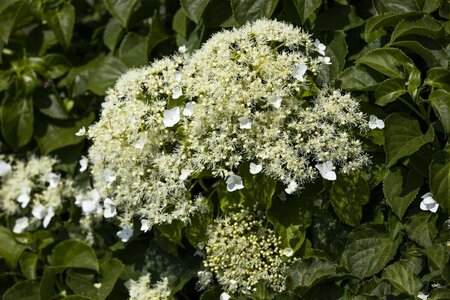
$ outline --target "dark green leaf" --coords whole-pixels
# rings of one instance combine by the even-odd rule
[[[58,244],[53,250],[52,254],[49,259],[50,264],[52,267],[65,268],[81,268],[93,270],[98,272],[99,268],[97,258],[94,251],[90,246],[83,242],[79,240],[67,240]]]
[[[199,23],[201,19],[202,15],[206,8],[209,2],[209,0],[181,0],[181,5],[184,11],[188,17],[196,23]]]
[[[168,239],[173,243],[183,247],[182,241],[181,241],[183,237],[183,228],[184,224],[181,221],[175,220],[168,224],[162,224],[158,225],[158,228],[161,233]]]
[[[427,255],[431,271],[432,269],[436,270],[437,269],[442,271],[445,268],[449,258],[449,254],[447,250],[447,246],[443,244],[435,244],[430,247],[429,247],[423,251]]]
[[[18,148],[27,144],[30,140],[33,134],[33,122],[34,118],[33,111],[33,105],[31,99],[19,96],[14,97],[11,95],[7,95],[1,108],[1,119],[2,133],[7,142],[13,147]]]
[[[440,36],[440,32],[441,26],[437,20],[429,16],[425,15],[421,19],[414,21],[409,21],[405,20],[399,23],[396,27],[391,36],[391,42],[393,42],[404,36],[409,35],[423,35],[427,37],[437,38]]]
[[[37,274],[36,273],[37,263],[39,256],[35,253],[29,252],[25,252],[20,259],[20,269],[27,279],[32,280],[36,279]]]
[[[450,71],[444,68],[438,67],[440,68],[435,68],[428,70],[426,80],[425,78],[424,84],[426,84],[432,87],[443,89],[450,91]]]
[[[313,12],[318,8],[319,8],[322,3],[322,0],[295,0],[294,3],[301,20],[302,20],[302,23],[305,23],[306,21]]]
[[[430,166],[430,188],[433,195],[434,200],[436,201],[446,209],[448,214],[450,211],[450,162],[443,162],[434,160]]]
[[[393,48],[378,48],[380,49],[375,49],[368,52],[357,60],[357,63],[367,65],[372,68],[390,77],[399,78],[405,78],[406,76],[404,68],[404,64],[412,64],[412,62],[401,50]]]
[[[63,102],[59,99],[57,95],[53,94],[47,94],[44,92],[36,92],[34,96],[33,96],[35,104],[40,111],[44,114],[52,118],[61,120],[65,120],[69,118],[69,114],[67,109]]]
[[[450,289],[444,287],[440,287],[432,290],[429,295],[428,300],[445,300],[450,299]]]
[[[320,71],[319,76],[324,83],[328,83],[332,81],[343,69],[345,64],[345,58],[348,52],[346,41],[345,42],[346,34],[342,31],[336,31],[333,39],[331,43],[327,44],[326,53],[331,59],[333,63],[330,65],[326,65],[322,67]]]
[[[349,236],[349,240],[345,250],[341,258],[342,265],[351,272],[351,274],[359,278],[365,278],[373,275],[382,270],[385,266],[394,256],[400,243],[400,239],[393,240],[391,236],[384,225],[377,225],[365,224],[354,230]]]
[[[307,259],[301,259],[291,267],[287,270],[288,282],[288,286],[293,289],[299,287],[306,287],[310,288],[315,284],[336,274],[336,265],[326,260],[320,259],[316,257],[314,257]]]
[[[65,74],[69,69],[71,65],[70,61],[68,60],[66,56],[59,54],[49,54],[43,57],[43,58],[48,69],[48,76],[53,79],[57,78]]]
[[[172,27],[174,31],[181,35],[185,38],[187,37],[187,28],[189,21],[189,20],[184,12],[185,11],[182,8],[178,9],[173,19],[172,23]]]
[[[410,217],[406,227],[409,237],[423,247],[427,248],[431,246],[436,235],[437,234],[436,223],[437,216],[429,212],[421,212],[421,213],[414,215]]]
[[[60,9],[45,12],[45,17],[50,28],[55,35],[58,41],[65,49],[69,48],[71,42],[75,21],[75,9],[69,2],[65,2]]]
[[[414,0],[379,0],[374,2],[375,9],[379,12],[395,12],[400,13],[405,12],[409,12],[417,10],[416,1]]]
[[[260,18],[270,18],[274,11],[278,3],[278,0],[231,0],[233,12],[234,17],[238,24],[242,25],[249,21],[253,21]]]
[[[214,208],[212,203],[210,200],[206,200],[206,205],[204,205],[208,208],[197,213],[191,217],[191,221],[189,225],[185,227],[185,235],[188,240],[191,244],[193,246],[197,248],[199,243],[203,242],[207,239],[206,235],[208,227],[213,219],[213,212]]]
[[[406,87],[406,83],[403,79],[395,78],[390,78],[380,84],[377,88],[375,92],[375,97],[376,101],[375,102],[377,105],[384,106],[394,101],[399,97],[406,93],[407,93]]]
[[[123,27],[127,27],[129,22],[130,17],[139,4],[140,0],[104,0],[105,3],[108,10],[111,14],[112,15],[119,20]]]
[[[125,37],[122,42],[118,51],[118,55],[121,60],[129,67],[140,67],[144,66],[148,64],[147,51],[147,39],[144,37],[134,32],[129,32]]]
[[[367,67],[363,66],[355,66],[346,69],[341,73],[337,76],[337,80],[340,84],[340,87],[347,90],[353,90],[362,91],[371,90],[375,90],[379,83],[383,81],[384,79],[382,75],[371,70]]]
[[[151,52],[158,44],[167,39],[171,36],[168,34],[164,24],[161,20],[159,14],[158,15],[155,11],[152,18],[152,22],[147,40],[146,51],[146,55],[149,55]]]
[[[20,15],[21,10],[28,5],[26,1],[20,0],[3,0],[0,4],[0,20],[2,20],[0,26],[0,38],[5,44],[8,43],[9,38],[12,31],[14,27],[17,22]]]
[[[382,279],[389,281],[392,285],[400,291],[408,294],[415,297],[418,293],[422,286],[422,284],[415,273],[415,267],[413,263],[409,261],[405,260],[401,260],[387,267],[383,272]]]
[[[128,69],[126,65],[119,59],[113,56],[106,56],[99,61],[97,67],[93,71],[89,77],[88,84],[88,88],[94,93],[98,95],[104,95],[107,89],[113,86],[117,79]]]
[[[401,48],[405,48],[420,55],[426,62],[430,68],[435,67],[444,66],[442,67],[447,67],[449,58],[447,53],[443,47],[435,42],[430,45],[424,46],[424,44],[417,41],[409,40],[405,41],[399,41],[391,43],[390,46],[400,47]]]
[[[419,9],[427,13],[430,13],[438,9],[441,4],[441,0],[416,0],[417,6],[418,4]]]
[[[28,280],[27,281],[23,281],[18,283],[11,288],[7,290],[3,296],[2,300],[40,300],[40,287],[38,281]]]
[[[8,229],[4,227],[0,226],[0,257],[4,258],[9,267],[15,270],[20,257],[27,247],[27,246],[16,241],[13,233]]]
[[[367,20],[365,28],[364,37],[367,42],[372,41],[374,38],[373,34],[377,29],[385,27],[393,27],[397,25],[400,21],[412,19],[419,17],[424,14],[420,12],[408,12],[406,13],[388,13],[375,16]]]
[[[435,90],[429,95],[429,100],[436,114],[439,118],[443,126],[446,133],[448,134],[450,131],[450,92],[443,90]]]
[[[416,120],[398,113],[395,113],[388,116],[385,120],[385,124],[386,126],[384,130],[386,158],[386,166],[389,167],[393,166],[399,159],[410,155],[418,151],[420,147],[434,140],[434,132],[431,126],[424,135],[422,132],[418,121]]]
[[[358,226],[362,217],[362,206],[369,202],[369,188],[367,182],[358,174],[352,174],[352,176],[348,176],[344,174],[339,174],[336,181],[334,181],[330,196],[331,202],[338,217],[344,222],[353,226]]]
[[[118,20],[114,18],[111,18],[107,24],[105,30],[103,34],[103,41],[110,51],[114,51],[117,45],[124,34],[124,28]]]

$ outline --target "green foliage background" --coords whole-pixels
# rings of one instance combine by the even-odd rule
[[[286,21],[304,28],[327,45],[327,53],[333,63],[321,71],[317,82],[352,92],[361,102],[362,111],[385,119],[386,129],[372,131],[361,138],[373,162],[367,169],[347,177],[340,176],[336,182],[316,182],[306,187],[293,202],[271,201],[279,188],[272,183],[263,183],[266,188],[262,191],[246,177],[245,186],[253,186],[254,190],[233,197],[217,188],[216,201],[224,211],[231,201],[263,201],[267,208],[267,215],[285,245],[292,247],[302,259],[289,271],[287,292],[280,295],[267,290],[262,283],[251,299],[414,299],[420,291],[430,295],[428,299],[450,299],[449,239],[448,216],[450,209],[450,148],[447,141],[450,128],[450,75],[449,66],[450,0],[230,0],[74,0],[1,0],[0,5],[0,46],[1,152],[25,157],[33,153],[57,156],[62,162],[59,168],[71,176],[81,155],[87,151],[88,142],[74,134],[79,128],[93,123],[97,117],[105,92],[126,69],[146,65],[148,61],[173,53],[181,44],[193,51],[215,32],[263,17]],[[151,270],[154,280],[167,275],[173,291],[178,299],[218,299],[221,290],[217,287],[202,293],[195,290],[195,275],[201,265],[201,260],[193,256],[195,242],[200,240],[213,215],[194,219],[186,230],[175,223],[138,236],[128,243],[117,242],[114,225],[106,223],[97,228],[95,245],[91,247],[78,240],[83,238],[76,223],[80,213],[76,207],[69,207],[58,223],[45,230],[17,235],[10,231],[13,221],[0,213],[0,292],[4,299],[124,299],[128,296],[123,281],[140,276],[136,271],[147,256],[155,260]],[[419,210],[420,196],[430,191],[441,207],[435,214]]]

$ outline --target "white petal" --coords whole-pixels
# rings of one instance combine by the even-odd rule
[[[282,250],[282,254],[287,257],[291,257],[294,253],[294,250],[291,248],[285,248]]]
[[[60,177],[62,177],[58,174],[56,174],[51,172],[49,173],[48,173],[46,177],[46,181],[49,183],[49,187],[52,188],[56,188],[58,185],[60,181]]]
[[[11,173],[12,169],[11,165],[8,163],[2,160],[0,160],[0,177],[3,177],[10,173]]]
[[[99,192],[95,189],[92,189],[89,194],[90,194],[90,199],[94,201],[94,202],[98,202],[100,200],[100,196]]]
[[[306,73],[307,69],[307,66],[304,64],[298,64],[294,69],[292,74],[294,78],[302,82],[304,81],[304,77],[302,76]]]
[[[332,181],[337,179],[336,174],[333,170],[333,165],[331,161],[328,161],[323,164],[316,164],[315,168],[318,169],[318,170],[320,174],[324,179]]]
[[[428,192],[422,196],[421,197],[422,199],[427,198],[432,198],[433,196],[431,192]]]
[[[227,190],[230,192],[232,192],[236,190],[243,189],[244,187],[242,180],[242,179],[240,176],[233,174],[231,175],[230,175],[226,181],[227,186]]]
[[[321,54],[321,55],[325,55],[326,46],[318,40],[316,39],[314,43],[315,47],[316,45],[317,51],[317,52]]]
[[[43,227],[46,228],[49,224],[51,220],[55,214],[53,209],[51,206],[47,211],[47,213],[43,221]]]
[[[429,211],[428,210],[426,203],[423,202],[425,201],[421,201],[420,205],[420,209],[425,211]]]
[[[181,172],[180,176],[179,177],[180,180],[184,180],[183,181],[187,179],[191,173],[191,170],[186,169],[182,169]]]
[[[431,197],[425,197],[427,198],[423,198],[422,202],[424,202],[424,204],[434,204],[437,202]]]
[[[97,207],[97,203],[96,201],[88,200],[84,200],[81,205],[83,213],[88,215],[96,211]]]
[[[187,52],[188,49],[187,48],[185,45],[183,45],[179,47],[178,51],[183,54]]]
[[[77,136],[82,136],[86,135],[86,129],[84,126],[78,130],[75,134]]]
[[[385,126],[384,121],[378,118],[374,115],[370,115],[369,124],[368,124],[370,129],[374,129],[376,128],[383,129]]]
[[[147,142],[147,138],[143,137],[142,137],[133,145],[135,149],[142,150]]]
[[[288,185],[286,189],[285,187],[285,192],[288,194],[292,194],[297,190],[298,186],[298,185],[295,181],[291,181]]]
[[[45,216],[47,212],[46,208],[42,205],[38,204],[33,207],[32,212],[33,217],[34,217],[39,220],[43,219]]]
[[[423,300],[427,300],[429,295],[422,293],[424,292],[419,292],[417,296],[419,299]]]
[[[79,170],[80,172],[84,172],[87,169],[89,160],[88,159],[86,156],[81,156],[81,159],[79,161],[80,166]]]
[[[181,87],[175,87],[172,92],[172,97],[173,99],[177,99],[182,96],[183,93]]]
[[[247,116],[243,116],[243,117],[238,118],[239,124],[239,128],[242,129],[251,129],[252,125],[251,121],[250,120]]]
[[[23,217],[16,220],[15,225],[13,229],[13,232],[17,234],[18,234],[22,233],[28,226],[29,224],[29,220],[27,217]]]
[[[176,71],[175,74],[174,79],[179,82],[182,81],[182,72],[180,71]]]
[[[24,208],[27,206],[30,201],[30,197],[29,193],[23,193],[19,195],[17,199],[17,202],[21,203],[21,207]]]
[[[253,174],[257,174],[261,172],[262,170],[262,165],[260,164],[256,164],[252,162],[251,164],[250,162],[250,173]]]
[[[437,204],[435,204],[431,207],[429,207],[429,211],[434,212],[432,213],[436,213],[439,207],[439,204],[435,203]]]
[[[165,110],[164,113],[164,117],[163,121],[164,127],[172,127],[180,121],[180,108],[178,107],[176,107],[169,110]]]
[[[380,120],[377,120],[376,124],[379,129],[383,129],[385,126],[385,124],[383,120],[379,119]]]
[[[146,219],[141,219],[141,225],[140,230],[144,232],[147,232],[150,228],[150,224],[148,220]]]
[[[326,56],[322,57],[321,55],[318,59],[319,61],[320,62],[326,65],[330,65],[332,64],[331,61],[330,57]]]
[[[109,169],[105,169],[102,174],[103,179],[108,185],[109,187],[116,179],[116,177],[113,171]]]
[[[193,115],[195,108],[195,104],[196,106],[195,102],[187,102],[184,109],[183,110],[183,115],[187,117],[189,117]]]
[[[224,292],[222,292],[219,299],[222,300],[227,300],[231,299],[231,297],[228,293]]]
[[[103,214],[104,218],[110,218],[114,217],[117,213],[115,204],[114,203],[111,198],[106,198],[104,201],[104,207]]]
[[[282,97],[278,96],[275,96],[271,97],[268,101],[272,106],[276,108],[280,108],[281,106],[282,101]]]
[[[79,194],[75,196],[76,202],[75,200],[75,205],[80,206],[81,206],[84,196],[81,194]]]
[[[133,233],[132,229],[127,225],[122,225],[122,229],[121,230],[117,232],[117,236],[121,239],[122,242],[126,242],[132,237]]]

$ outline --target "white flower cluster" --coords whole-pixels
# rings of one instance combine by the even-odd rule
[[[126,223],[137,213],[150,228],[153,224],[170,222],[175,219],[185,221],[201,207],[201,197],[197,200],[188,193],[199,174],[225,178],[229,192],[245,188],[240,177],[235,172],[242,163],[249,162],[252,174],[263,173],[286,184],[286,192],[293,193],[306,181],[312,180],[319,175],[328,180],[336,180],[335,168],[345,173],[358,168],[369,162],[359,141],[353,137],[351,129],[367,127],[357,102],[347,94],[327,89],[318,90],[314,84],[314,76],[322,65],[331,63],[325,55],[325,46],[301,30],[277,21],[260,20],[240,28],[216,34],[191,56],[185,53],[157,61],[149,67],[132,70],[122,77],[106,99],[100,121],[89,129],[88,135],[94,141],[89,153],[95,185],[101,196],[112,200],[122,221]]]
[[[277,291],[283,291],[285,287],[285,270],[295,259],[289,257],[293,254],[286,255],[286,251],[280,248],[281,240],[275,234],[273,230],[267,227],[267,221],[262,212],[253,213],[245,209],[241,209],[237,212],[216,220],[208,229],[208,240],[205,248],[206,256],[204,263],[206,271],[199,271],[199,287],[204,288],[212,282],[212,274],[214,274],[218,282],[226,292],[237,293],[252,293],[256,290],[256,286],[259,281],[264,280],[266,285]]]
[[[137,281],[131,280],[126,283],[128,287],[130,296],[129,300],[167,300],[172,299],[170,289],[168,285],[168,281],[167,277],[153,285],[151,285],[150,276],[148,275],[142,275]]]
[[[0,198],[0,208],[9,215],[22,216],[16,220],[16,222],[12,232],[21,233],[33,223],[36,228],[41,222],[44,229],[48,226],[51,220],[57,212],[62,207],[64,200],[73,195],[73,188],[71,179],[61,178],[61,175],[54,171],[54,167],[57,161],[49,157],[32,157],[26,162],[8,157],[0,157],[0,175],[1,179]]]

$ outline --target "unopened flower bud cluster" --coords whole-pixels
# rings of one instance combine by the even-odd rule
[[[13,215],[17,216],[13,232],[20,233],[27,229],[30,226],[37,227],[41,225],[45,228],[47,227],[56,213],[60,210],[66,199],[73,196],[73,185],[71,180],[66,178],[62,178],[58,172],[54,170],[57,161],[49,157],[36,157],[32,156],[28,161],[24,161],[9,156],[0,158],[0,175],[1,179],[0,196],[0,208],[9,215]]]
[[[280,247],[281,242],[272,229],[268,228],[266,220],[262,212],[251,212],[245,208],[238,211],[215,221],[208,230],[208,240],[205,247],[206,257],[204,264],[206,271],[201,271],[199,285],[204,287],[212,281],[210,274],[213,274],[224,290],[233,293],[255,293],[257,283],[262,280],[268,286],[277,291],[284,291],[285,271],[294,260],[286,256]]]

